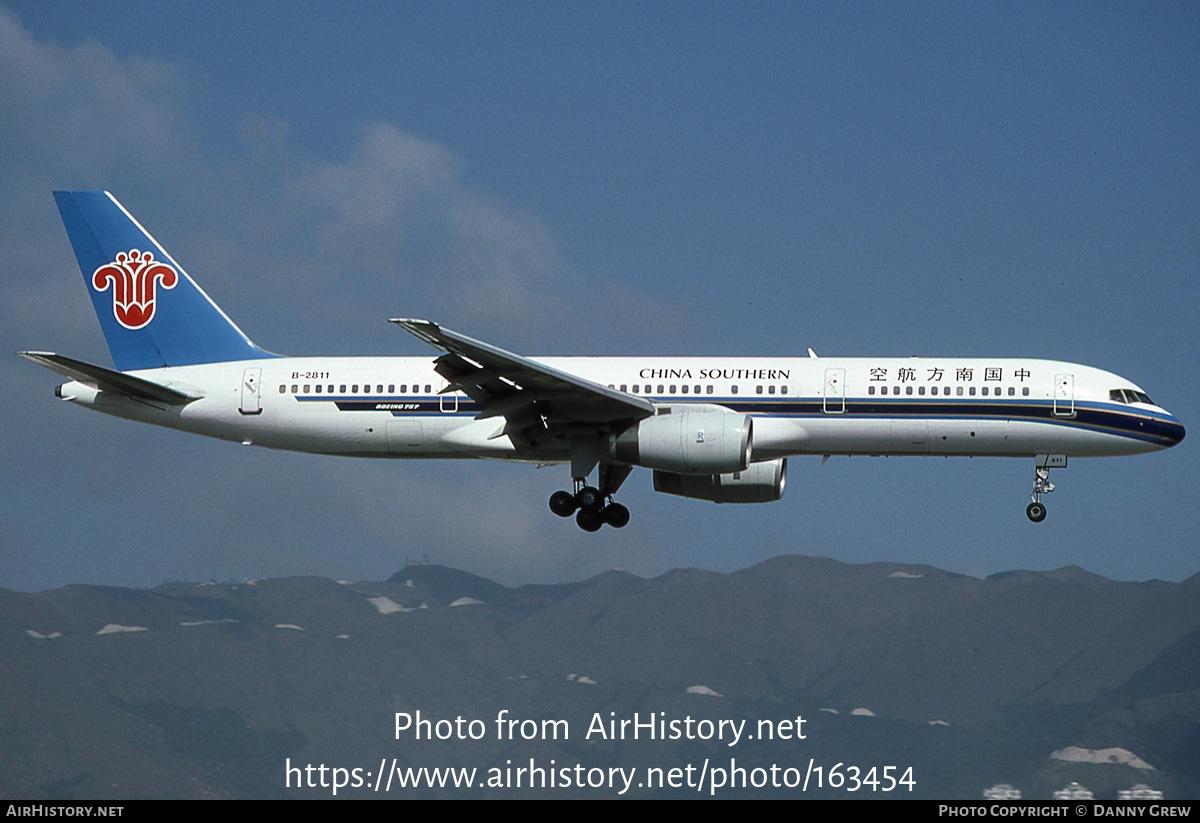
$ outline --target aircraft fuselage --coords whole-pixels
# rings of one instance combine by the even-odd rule
[[[559,357],[533,360],[669,407],[717,406],[753,417],[753,461],[801,455],[902,455],[1030,457],[1047,453],[1078,457],[1130,455],[1166,448],[1182,440],[1183,427],[1161,407],[1136,400],[1137,384],[1106,371],[1071,363],[1035,359],[903,358],[647,358]],[[434,371],[429,357],[297,357],[143,370],[132,374],[200,397],[183,407],[109,394],[73,381],[63,385],[61,396],[110,414],[223,439],[278,449],[362,457],[499,458],[568,463],[571,443],[560,437],[520,453],[508,437],[492,437],[504,427],[502,418],[475,419],[481,406],[460,392],[441,393],[448,383]]]
[[[1026,358],[816,358],[715,357],[526,357],[420,319],[396,318],[391,321],[441,352],[435,357],[279,357],[256,346],[151,235],[107,192],[55,192],[55,197],[116,368],[111,369],[50,352],[21,352],[24,357],[70,379],[55,391],[63,399],[130,419],[266,448],[374,458],[485,458],[570,465],[573,489],[553,493],[548,506],[587,531],[627,525],[631,514],[613,497],[634,467],[651,469],[656,491],[720,503],[770,502],[783,497],[788,457],[803,455],[905,455],[1034,457],[1035,479],[1027,516],[1038,523],[1047,515],[1040,496],[1053,490],[1048,474],[1071,458],[1128,455],[1171,447],[1184,438],[1183,426],[1134,384],[1110,372],[1071,363]]]

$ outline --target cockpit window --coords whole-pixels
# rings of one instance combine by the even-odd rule
[[[1128,403],[1126,404],[1140,403],[1150,405],[1154,405],[1153,401],[1143,392],[1130,389],[1112,389],[1110,392],[1110,400],[1115,402]]]

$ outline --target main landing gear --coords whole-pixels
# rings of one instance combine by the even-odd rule
[[[627,508],[613,500],[613,495],[630,471],[630,467],[602,464],[600,468],[598,488],[587,485],[586,477],[574,477],[574,493],[562,490],[556,492],[549,498],[549,507],[554,514],[564,518],[575,515],[577,525],[586,532],[597,532],[605,523],[617,529],[624,527],[630,521],[630,513]]]
[[[1049,480],[1050,467],[1066,467],[1066,457],[1059,455],[1038,455],[1035,465],[1035,480],[1031,497],[1032,501],[1028,506],[1026,512],[1029,519],[1035,523],[1040,523],[1046,518],[1047,508],[1041,501],[1041,495],[1051,493],[1055,487]]]
[[[602,494],[599,489],[586,485],[586,480],[577,478],[574,482],[576,490],[575,494],[565,491],[557,491],[549,498],[549,505],[552,513],[565,518],[575,514],[577,526],[588,532],[598,531],[605,523],[616,528],[621,528],[628,524],[631,514],[626,507],[612,500],[612,496]]]

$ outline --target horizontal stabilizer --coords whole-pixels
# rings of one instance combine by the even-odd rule
[[[68,378],[103,391],[108,391],[136,398],[176,405],[184,405],[198,398],[154,382],[103,367],[49,352],[17,352],[20,356]]]

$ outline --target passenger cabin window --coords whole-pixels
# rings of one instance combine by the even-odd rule
[[[738,386],[736,385],[732,385],[731,388],[731,394],[735,394],[734,395],[738,394]]]
[[[280,385],[279,389],[279,393],[284,394],[286,393],[286,385]]]

